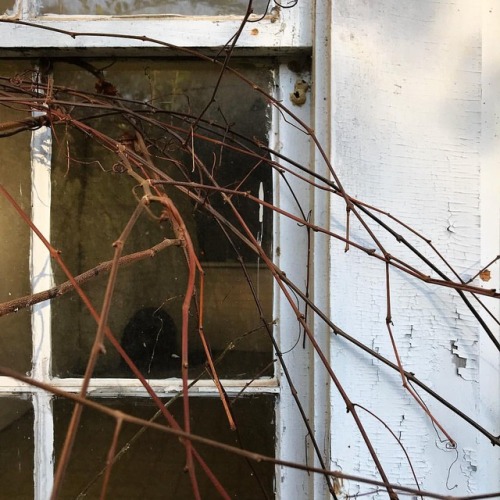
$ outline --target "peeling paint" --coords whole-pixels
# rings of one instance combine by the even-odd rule
[[[482,18],[473,0],[462,0],[459,5],[438,1],[415,4],[408,1],[355,2],[340,0],[334,3],[333,62],[335,115],[334,119],[335,167],[347,192],[394,215],[430,239],[461,277],[474,276],[483,263],[492,260],[481,257],[481,167]],[[480,343],[483,339],[477,321],[455,291],[434,288],[391,270],[391,302],[394,337],[403,366],[459,408],[481,422]],[[419,390],[427,407],[468,455],[451,448],[403,387],[399,375],[335,338],[333,363],[350,397],[378,415],[403,442],[422,488],[445,493],[456,484],[453,496],[482,490],[475,478],[476,432]],[[385,327],[386,295],[384,271],[378,263],[332,244],[332,281],[341,284],[332,294],[332,315],[346,331],[395,363],[395,355]],[[343,470],[378,478],[363,441],[341,409],[341,403],[334,398],[333,424],[341,427],[332,438],[332,454]],[[389,434],[363,415],[363,423],[391,480],[409,485],[415,483],[402,451]],[[380,239],[386,250],[429,274],[433,274],[398,243],[383,235]],[[400,231],[421,253],[452,275],[427,246],[401,227]],[[332,230],[344,235],[345,207],[341,202],[332,204]],[[356,221],[351,221],[350,236],[368,247],[372,243]],[[491,462],[489,470],[498,472],[497,463]],[[352,492],[357,489],[354,483],[348,486]],[[360,485],[359,493],[367,489]]]
[[[454,356],[453,361],[457,369],[457,374],[465,380],[476,382],[478,381],[477,358],[477,341],[456,340],[451,342],[452,352]]]
[[[461,470],[462,474],[466,477],[467,481],[467,488],[469,493],[477,492],[477,486],[476,475],[478,468],[477,454],[476,450],[468,448],[464,448],[462,454],[463,452],[463,461],[461,466]]]

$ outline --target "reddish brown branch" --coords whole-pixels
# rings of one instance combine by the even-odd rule
[[[34,294],[22,297],[0,304],[0,317],[44,301],[56,298],[74,290],[73,283],[69,280],[48,290]],[[118,262],[118,266],[126,266],[138,261],[155,257],[157,253],[170,246],[180,246],[181,242],[177,239],[166,239],[158,244],[148,249],[121,257]],[[83,273],[74,277],[76,283],[81,285],[95,278],[111,269],[112,261],[106,261]]]

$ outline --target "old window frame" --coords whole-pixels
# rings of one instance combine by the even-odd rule
[[[160,40],[164,43],[199,50],[208,55],[217,53],[239,29],[242,19],[238,17],[126,16],[37,16],[33,0],[17,0],[14,16],[25,25],[0,23],[1,53],[9,57],[34,57],[49,53],[85,56],[158,56],[165,49],[151,40]],[[300,118],[322,132],[318,137],[329,143],[329,112],[325,113],[324,100],[328,94],[329,76],[323,69],[329,67],[328,50],[320,41],[327,32],[330,1],[301,0],[288,9],[275,9],[258,23],[247,24],[239,37],[235,54],[244,57],[278,57],[276,97],[291,106],[287,100],[299,75],[292,70],[288,62],[296,56],[310,55],[314,50],[316,64],[323,67],[321,79],[313,80],[311,96],[304,105],[292,109]],[[281,371],[277,369],[276,378],[255,380],[246,388],[248,392],[277,395],[276,456],[287,460],[315,464],[315,458]],[[52,395],[6,377],[0,377],[0,395],[31,395],[35,413],[35,497],[41,499],[50,497],[53,474],[53,450],[46,444],[55,440],[51,406]],[[329,385],[327,380],[319,381],[313,353],[307,349],[289,354],[288,362],[294,365],[294,382],[302,394],[310,394],[308,401],[303,401],[305,407],[310,409],[313,426],[323,436],[325,458],[329,456]],[[50,130],[43,128],[33,132],[31,153],[33,197],[33,221],[45,235],[50,232],[50,155],[45,148],[51,145]],[[32,309],[33,350],[34,354],[32,376],[74,394],[79,390],[81,378],[54,378],[50,376],[51,333],[45,325],[50,325],[50,304],[41,304]],[[274,109],[270,139],[271,147],[284,155],[312,165],[319,171],[324,170],[306,135],[291,124],[278,110]],[[280,267],[295,269],[297,279],[302,279],[305,270],[291,264],[299,260],[305,262],[307,249],[303,246],[297,250],[296,241],[302,238],[295,223],[275,218],[274,248],[282,249],[273,256]],[[276,492],[278,498],[298,497],[300,491],[305,499],[314,490],[317,494],[325,489],[323,477],[278,467],[276,473]],[[30,272],[33,292],[49,288],[52,283],[48,252],[38,238],[31,238]],[[127,379],[92,379],[88,394],[100,397],[146,395],[139,381]],[[297,329],[296,321],[275,285],[274,309],[278,322],[276,337],[280,346],[285,345],[286,332]],[[297,193],[302,203],[319,214],[326,213],[328,197],[297,186]],[[312,291],[317,301],[328,304],[328,276],[312,269]],[[296,205],[276,178],[274,184],[276,203],[285,210],[294,211]],[[173,394],[181,389],[181,379],[152,383],[153,388],[161,397]],[[328,260],[328,245],[314,242],[315,268],[324,270]],[[217,396],[216,388],[211,381],[202,381],[191,391],[194,395]],[[222,380],[229,395],[238,393],[245,384],[245,380]],[[328,351],[328,332],[318,331],[323,347]],[[142,39],[140,33],[148,33],[148,39]],[[66,32],[79,33],[71,38]],[[31,25],[44,26],[44,31]],[[293,255],[285,248],[294,248]]]

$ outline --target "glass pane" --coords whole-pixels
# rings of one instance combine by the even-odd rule
[[[31,134],[28,130],[16,133],[19,128],[17,122],[30,117],[30,113],[17,110],[16,104],[10,101],[14,78],[22,75],[24,70],[30,68],[29,62],[23,65],[0,60],[0,122],[3,126],[0,136],[1,153],[0,172],[0,182],[26,213],[30,215],[30,144]],[[29,228],[6,199],[0,194],[0,305],[30,294],[29,269],[29,259],[30,236]],[[23,308],[0,317],[0,364],[24,372],[31,370],[31,327],[29,309]],[[30,71],[25,79],[31,79]]]
[[[55,85],[78,89],[78,97],[62,89],[57,95],[62,99],[81,99],[82,92],[102,92],[118,94],[121,100],[111,112],[76,105],[72,111],[75,118],[112,138],[130,142],[136,126],[147,141],[156,168],[178,181],[195,183],[208,182],[207,174],[198,168],[193,169],[193,158],[184,145],[192,122],[210,100],[220,69],[209,64],[185,61],[121,61],[112,63],[75,60],[73,64],[54,63]],[[57,148],[54,155],[53,176],[52,238],[72,272],[78,275],[113,257],[113,241],[118,238],[137,204],[137,181],[124,173],[119,157],[101,145],[86,132],[77,131],[66,124],[55,128]],[[179,210],[205,271],[204,306],[204,328],[215,358],[232,343],[234,348],[227,351],[218,376],[250,378],[261,373],[272,374],[272,345],[264,328],[251,290],[238,262],[238,255],[214,219],[205,210],[209,204],[242,232],[241,226],[218,192],[208,191],[196,201],[174,187],[166,186],[165,191]],[[152,378],[180,376],[181,312],[188,276],[184,249],[171,246],[150,258],[120,269],[109,322],[112,330],[143,373]],[[199,136],[187,142],[222,187],[244,191],[272,201],[272,173],[270,167],[245,137],[266,143],[269,111],[265,99],[234,76],[225,74],[214,103],[197,130]],[[57,376],[77,376],[83,373],[96,328],[93,320],[74,294],[54,301],[53,320],[54,369]],[[125,254],[146,250],[174,235],[169,221],[160,221],[144,213],[133,229],[124,248]],[[267,319],[272,322],[272,277],[250,248],[233,235],[235,244],[248,269],[248,274],[259,297]],[[233,202],[245,219],[253,235],[261,237],[263,247],[269,254],[272,240],[272,215],[267,209],[261,214],[258,204],[244,196],[233,196]],[[193,377],[204,369],[205,358],[197,329],[197,308],[193,302],[190,313],[190,361]],[[132,376],[113,349],[109,348],[100,361],[96,374],[100,376]],[[267,90],[271,84],[271,73],[267,67],[242,62],[237,68]],[[99,310],[103,299],[107,276],[103,273],[83,286]],[[120,114],[126,105],[133,109],[134,117]],[[240,138],[227,131],[228,124],[233,125]],[[227,142],[232,148],[214,144],[213,139]],[[235,149],[249,149],[251,154],[243,154]],[[66,279],[57,271],[57,283]],[[152,205],[157,217],[161,213]],[[104,75],[98,69],[107,67]]]
[[[139,427],[124,423],[119,439],[118,453],[123,447],[127,448],[113,466],[107,498],[144,498],[150,500],[170,498],[189,500],[193,498],[189,477],[184,471],[185,461],[184,449],[177,438],[150,429],[134,439]],[[215,440],[274,457],[274,396],[260,396],[239,399],[232,406],[235,420],[238,426],[238,433],[230,431],[220,400],[207,398],[191,398],[192,432]],[[61,499],[78,498],[98,499],[102,482],[102,472],[114,430],[114,420],[86,409],[83,414],[61,495]],[[273,464],[248,462],[241,458],[206,446],[194,445],[232,498],[252,500],[258,498],[273,498]],[[129,399],[125,402],[118,400],[98,400],[103,404],[144,419],[149,419],[157,412],[148,400]],[[60,451],[71,414],[74,405],[64,400],[54,401],[56,460]],[[196,469],[202,498],[219,498],[216,490],[198,465]],[[170,409],[179,423],[182,417],[182,402],[179,398]],[[159,417],[156,422],[163,423],[163,417]]]
[[[89,15],[156,15],[167,14],[190,15],[244,15],[248,4],[248,0],[81,0],[77,1],[57,0],[44,0],[41,14]],[[255,14],[262,15],[268,5],[268,0],[253,0],[253,10]]]
[[[33,427],[34,423],[34,413],[31,403],[22,399],[10,398],[0,398],[0,499],[23,499],[34,498],[33,488],[34,452]]]
[[[4,14],[11,15],[13,14],[13,12],[15,1],[13,0],[0,0],[0,14]]]

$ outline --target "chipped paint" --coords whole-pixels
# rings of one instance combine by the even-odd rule
[[[477,450],[469,448],[464,448],[462,451],[463,457],[463,461],[461,467],[461,471],[463,475],[467,478],[467,484],[468,492],[471,493],[477,491],[477,484],[476,473],[478,469]]]
[[[481,231],[484,224],[498,225],[498,209],[483,212],[482,137],[493,124],[482,120],[483,73],[485,66],[483,23],[480,10],[473,0],[454,2],[357,2],[338,0],[333,5],[332,52],[334,117],[332,135],[335,145],[334,166],[349,194],[392,213],[430,239],[465,282],[498,253],[498,236],[489,256],[481,256],[485,238]],[[491,433],[498,435],[498,361],[485,359],[488,340],[470,311],[455,292],[426,285],[396,271],[391,271],[391,302],[394,335],[403,366],[467,414],[481,421],[486,416]],[[417,391],[429,409],[458,443],[458,450],[452,449],[404,389],[399,375],[340,339],[334,338],[332,362],[350,398],[370,409],[387,424],[406,447],[421,488],[456,495],[499,490],[498,449],[422,391]],[[385,273],[381,264],[351,249],[346,254],[342,245],[332,245],[332,283],[342,284],[332,290],[332,318],[346,331],[391,360],[396,360],[385,326],[386,304]],[[348,473],[379,477],[365,446],[340,398],[334,393],[332,454],[335,466]],[[360,416],[390,480],[415,487],[411,470],[400,446],[380,423],[365,414]],[[419,261],[392,238],[382,234],[379,239],[389,252],[430,273]],[[345,235],[345,208],[340,200],[333,201],[331,213],[331,229]],[[439,262],[428,246],[401,227],[401,233],[427,257]],[[352,216],[350,230],[361,244],[375,246]],[[352,482],[344,487],[351,494],[368,493],[371,488]],[[369,498],[386,498],[386,494],[370,493]],[[489,91],[498,95],[500,80]],[[498,47],[498,30],[493,36]]]
[[[478,382],[478,368],[477,364],[478,352],[477,348],[478,344],[477,340],[463,341],[458,339],[451,342],[452,348],[452,354],[454,355],[453,362],[457,369],[457,374],[467,381]]]

